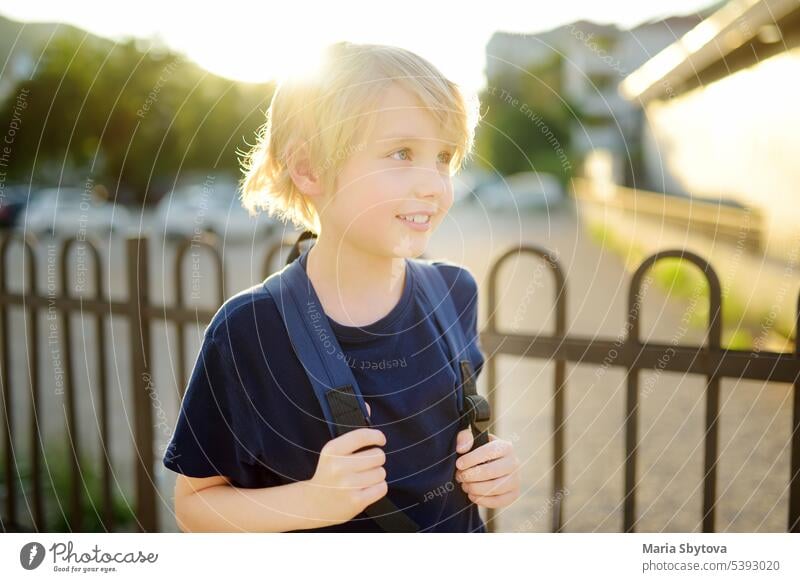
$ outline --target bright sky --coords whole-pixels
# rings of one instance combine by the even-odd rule
[[[0,0],[0,14],[18,21],[68,22],[98,35],[113,38],[158,36],[165,43],[214,73],[238,80],[263,81],[284,73],[286,69],[311,56],[323,45],[339,40],[388,44],[402,46],[427,58],[455,81],[474,91],[484,84],[485,46],[494,31],[538,32],[580,19],[629,27],[653,18],[692,13],[710,4],[712,0],[673,0],[656,2],[636,0],[559,0],[554,2],[497,0],[472,4],[465,1],[406,0],[396,3],[341,0],[322,2],[299,0],[280,2],[248,2],[237,0],[209,3],[171,2],[167,0],[139,0],[131,2],[40,0],[32,2]]]

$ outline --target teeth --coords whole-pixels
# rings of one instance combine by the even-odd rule
[[[428,215],[422,214],[417,214],[413,215],[399,215],[398,217],[409,222],[412,222],[420,224],[428,223],[430,218]]]

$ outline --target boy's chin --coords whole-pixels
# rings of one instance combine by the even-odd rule
[[[401,253],[395,254],[396,259],[397,258],[403,258],[416,259],[422,257],[425,252],[424,248],[422,251],[416,252]]]
[[[420,236],[418,237],[404,237],[393,245],[391,251],[392,255],[398,258],[417,258],[424,254],[428,245],[428,236]]]

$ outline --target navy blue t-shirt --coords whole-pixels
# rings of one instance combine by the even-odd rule
[[[309,380],[293,349],[276,305],[262,282],[229,298],[218,311],[206,330],[181,406],[178,421],[162,461],[168,469],[193,477],[226,476],[235,487],[254,488],[276,486],[313,478],[322,446],[332,438]],[[327,318],[366,401],[371,407],[371,425],[384,432],[388,497],[426,532],[486,532],[478,510],[454,479],[459,405],[456,399],[456,376],[447,359],[447,346],[432,319],[425,316],[413,270],[407,267],[403,293],[397,305],[381,319],[362,327],[345,326]],[[477,376],[484,362],[477,334],[477,284],[469,270],[445,261],[433,261],[447,283],[467,339],[469,356]],[[364,512],[344,524],[298,531],[363,532],[382,531]],[[306,250],[299,259],[305,269]]]

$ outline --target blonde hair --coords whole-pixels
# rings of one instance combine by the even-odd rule
[[[336,175],[356,146],[356,139],[372,131],[381,95],[391,84],[397,83],[417,97],[441,125],[446,140],[455,144],[451,162],[451,173],[456,173],[471,154],[479,105],[475,95],[467,95],[429,62],[410,51],[392,46],[340,42],[327,46],[315,75],[291,75],[279,82],[266,115],[266,121],[257,133],[257,141],[243,161],[244,176],[240,183],[242,205],[253,215],[261,208],[284,222],[288,220],[317,234],[320,229],[319,218],[313,206],[293,182],[287,164],[297,145],[307,145],[311,166],[328,192],[334,187]]]

